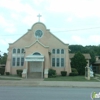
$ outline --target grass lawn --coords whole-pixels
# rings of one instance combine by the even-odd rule
[[[93,78],[90,79],[92,80],[87,80],[86,81],[85,76],[64,76],[66,77],[60,76],[56,76],[58,77],[50,78],[45,78],[44,81],[81,81],[85,82],[83,81],[94,82],[99,82]]]
[[[1,75],[0,78],[0,80],[21,80],[22,78],[18,76],[10,75],[9,76]]]
[[[9,78],[0,78],[0,80],[21,80],[21,79]]]

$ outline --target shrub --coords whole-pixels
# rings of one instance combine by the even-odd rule
[[[64,76],[68,75],[67,74],[67,71],[61,71],[61,75]]]
[[[16,69],[17,75],[21,77],[22,75],[23,70],[22,69],[18,69],[17,71]]]
[[[93,76],[95,77],[95,72],[93,72]]]
[[[3,75],[4,75],[5,70],[6,69],[2,67],[1,69],[0,67],[0,74]]]
[[[77,69],[73,68],[72,67],[72,72],[78,72]]]
[[[71,76],[77,76],[78,75],[78,71],[74,68],[72,68],[72,72],[68,75]]]
[[[78,72],[73,72],[68,75],[70,76],[77,76],[78,74]]]
[[[49,69],[48,72],[48,77],[56,77],[56,70],[52,69]]]
[[[6,72],[6,75],[10,75],[10,73],[8,72]]]

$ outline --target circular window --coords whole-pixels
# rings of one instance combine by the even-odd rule
[[[43,32],[40,30],[36,30],[35,35],[35,36],[40,38],[41,36],[42,38]]]

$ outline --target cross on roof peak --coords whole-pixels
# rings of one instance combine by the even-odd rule
[[[39,15],[36,16],[39,18],[39,23],[40,21],[40,17],[41,17],[43,16],[39,14]]]

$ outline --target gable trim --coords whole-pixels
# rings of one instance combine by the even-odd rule
[[[28,46],[25,46],[25,48],[29,48],[30,47],[36,43],[38,42],[40,45],[46,48],[49,48],[49,46],[46,46],[39,41],[40,40],[36,40],[35,42]]]
[[[58,40],[65,45],[70,45],[68,44],[67,44],[62,41],[52,33],[51,33],[49,29],[47,29],[50,33],[52,35]]]

